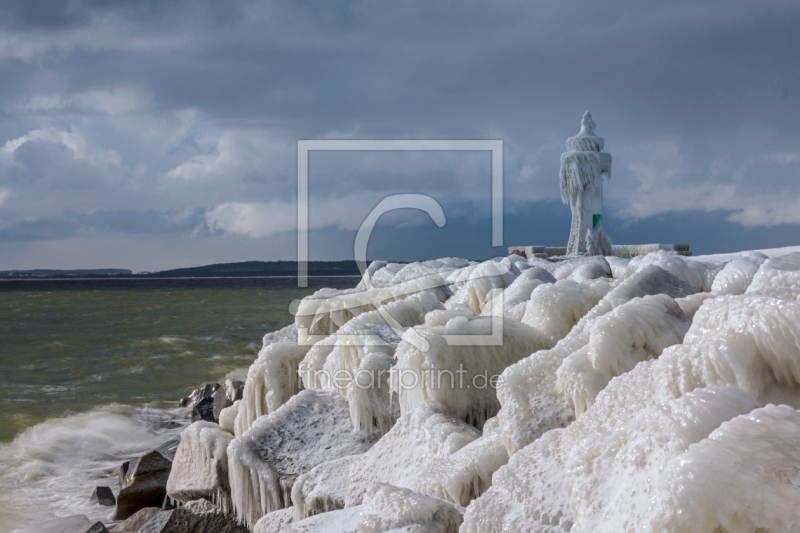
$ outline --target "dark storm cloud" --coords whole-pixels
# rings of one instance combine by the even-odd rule
[[[591,109],[614,160],[613,177],[605,192],[611,233],[617,242],[676,240],[655,230],[654,219],[690,217],[696,243],[748,240],[762,230],[788,245],[800,238],[800,134],[795,127],[800,106],[800,3],[787,1],[641,2],[326,2],[141,2],[97,0],[56,2],[0,2],[0,224],[6,239],[54,239],[124,231],[91,218],[96,213],[131,213],[125,232],[152,234],[148,219],[178,239],[200,229],[221,241],[227,234],[287,242],[285,223],[257,232],[256,225],[294,211],[295,141],[299,138],[502,138],[505,143],[507,240],[554,244],[563,239],[550,222],[566,215],[558,200],[557,171],[565,138],[577,132],[582,111]],[[384,193],[416,191],[432,194],[452,212],[451,223],[427,246],[419,246],[424,221],[375,233],[375,253],[441,255],[443,238],[465,246],[462,255],[487,254],[467,236],[489,225],[488,166],[480,157],[419,158],[349,155],[312,157],[312,228],[349,233]],[[188,213],[185,226],[164,222],[175,213]],[[295,251],[280,244],[278,255],[289,259]],[[42,229],[61,224],[67,233]]]

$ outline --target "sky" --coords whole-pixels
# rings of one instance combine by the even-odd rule
[[[604,226],[615,244],[688,243],[695,254],[800,245],[800,3],[793,1],[554,2],[516,1],[234,1],[0,1],[0,270],[46,268],[125,268],[148,271],[223,262],[296,259],[297,139],[502,139],[504,147],[504,247],[491,247],[491,162],[489,152],[312,152],[309,161],[309,256],[311,260],[352,259],[355,232],[382,198],[399,193],[427,194],[441,204],[448,222],[441,229],[423,211],[394,211],[381,217],[370,239],[368,258],[410,261],[451,255],[476,259],[505,255],[510,245],[566,246],[571,212],[560,200],[557,171],[565,140],[579,131],[583,111],[590,110],[613,160],[611,180],[605,184]]]

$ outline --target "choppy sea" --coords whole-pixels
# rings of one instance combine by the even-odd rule
[[[113,509],[88,502],[94,486],[107,485],[117,492],[116,476],[111,475],[121,462],[144,453],[176,436],[187,422],[187,410],[178,408],[178,400],[201,383],[234,377],[242,380],[260,348],[263,335],[293,322],[288,303],[316,290],[295,288],[294,278],[218,278],[178,280],[130,280],[0,281],[0,533],[61,515],[86,514],[90,519],[108,521]],[[312,287],[354,287],[357,277],[310,279]]]

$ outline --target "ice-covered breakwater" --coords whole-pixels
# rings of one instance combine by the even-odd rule
[[[800,250],[783,250],[770,257],[757,251],[691,260],[663,250],[632,258],[613,257],[506,258],[478,263],[451,258],[405,265],[375,262],[356,289],[320,291],[300,303],[295,325],[265,337],[261,352],[249,372],[242,399],[219,413],[220,425],[198,421],[184,431],[170,478],[171,497],[184,502],[204,494],[254,532],[366,532],[401,531],[522,532],[597,531],[774,532],[800,530],[800,352]]]

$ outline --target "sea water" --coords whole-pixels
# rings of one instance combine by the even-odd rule
[[[311,293],[314,289],[269,289],[258,283],[238,281],[168,281],[115,285],[101,282],[55,282],[0,285],[0,533],[46,519],[80,513],[107,523],[114,509],[88,502],[93,489],[100,484],[119,490],[114,470],[124,461],[144,453],[177,436],[188,422],[188,410],[177,408],[178,400],[202,382],[221,382],[227,377],[244,378],[260,347],[263,335],[293,322],[288,303]],[[326,285],[353,286],[355,280],[328,280]]]

